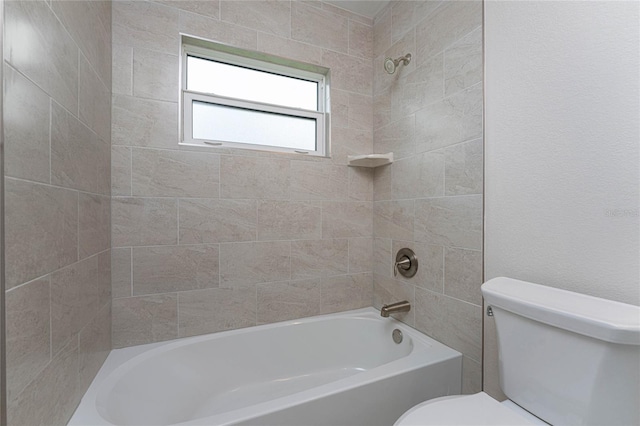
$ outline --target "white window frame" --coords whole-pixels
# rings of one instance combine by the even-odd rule
[[[181,145],[234,148],[294,153],[317,156],[328,156],[328,122],[327,118],[328,108],[328,69],[316,66],[300,63],[255,52],[248,51],[193,38],[189,36],[183,36],[181,64],[180,68],[181,76]],[[263,145],[229,141],[194,139],[192,118],[193,100],[218,105],[315,120],[316,124],[316,149],[308,151],[272,145]],[[187,90],[187,56],[192,56],[279,75],[316,82],[318,106],[317,110],[309,110],[222,96]]]

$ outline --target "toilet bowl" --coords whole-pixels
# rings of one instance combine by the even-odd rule
[[[640,425],[640,307],[508,278],[500,277],[488,281],[481,286],[483,297],[495,320],[498,344],[500,385],[508,400],[501,403],[483,392],[471,395],[443,397],[427,401],[412,408],[397,419],[396,426],[457,425]]]
[[[549,426],[544,422],[508,400],[500,403],[485,393],[481,392],[471,395],[461,395],[441,397],[424,402],[412,408],[403,414],[393,426],[460,426],[467,425],[471,426],[494,425],[514,426],[537,425]]]

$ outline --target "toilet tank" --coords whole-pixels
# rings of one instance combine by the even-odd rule
[[[517,280],[501,277],[487,281],[481,288],[487,306],[491,306],[496,323],[499,352],[499,368],[501,389],[509,399],[541,419],[553,425],[640,425],[640,307]]]

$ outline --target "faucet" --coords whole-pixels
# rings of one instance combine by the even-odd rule
[[[384,304],[381,309],[380,313],[382,317],[389,317],[390,314],[404,312],[409,312],[411,308],[410,302],[406,301],[402,301],[390,304]]]

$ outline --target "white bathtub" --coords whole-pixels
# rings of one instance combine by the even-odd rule
[[[390,318],[383,318],[372,308],[353,311],[243,329],[112,351],[71,420],[70,425],[257,425],[360,425],[364,426],[391,425],[407,409],[429,398],[461,393],[461,354]],[[392,333],[398,327],[405,337],[399,345],[392,340]]]

